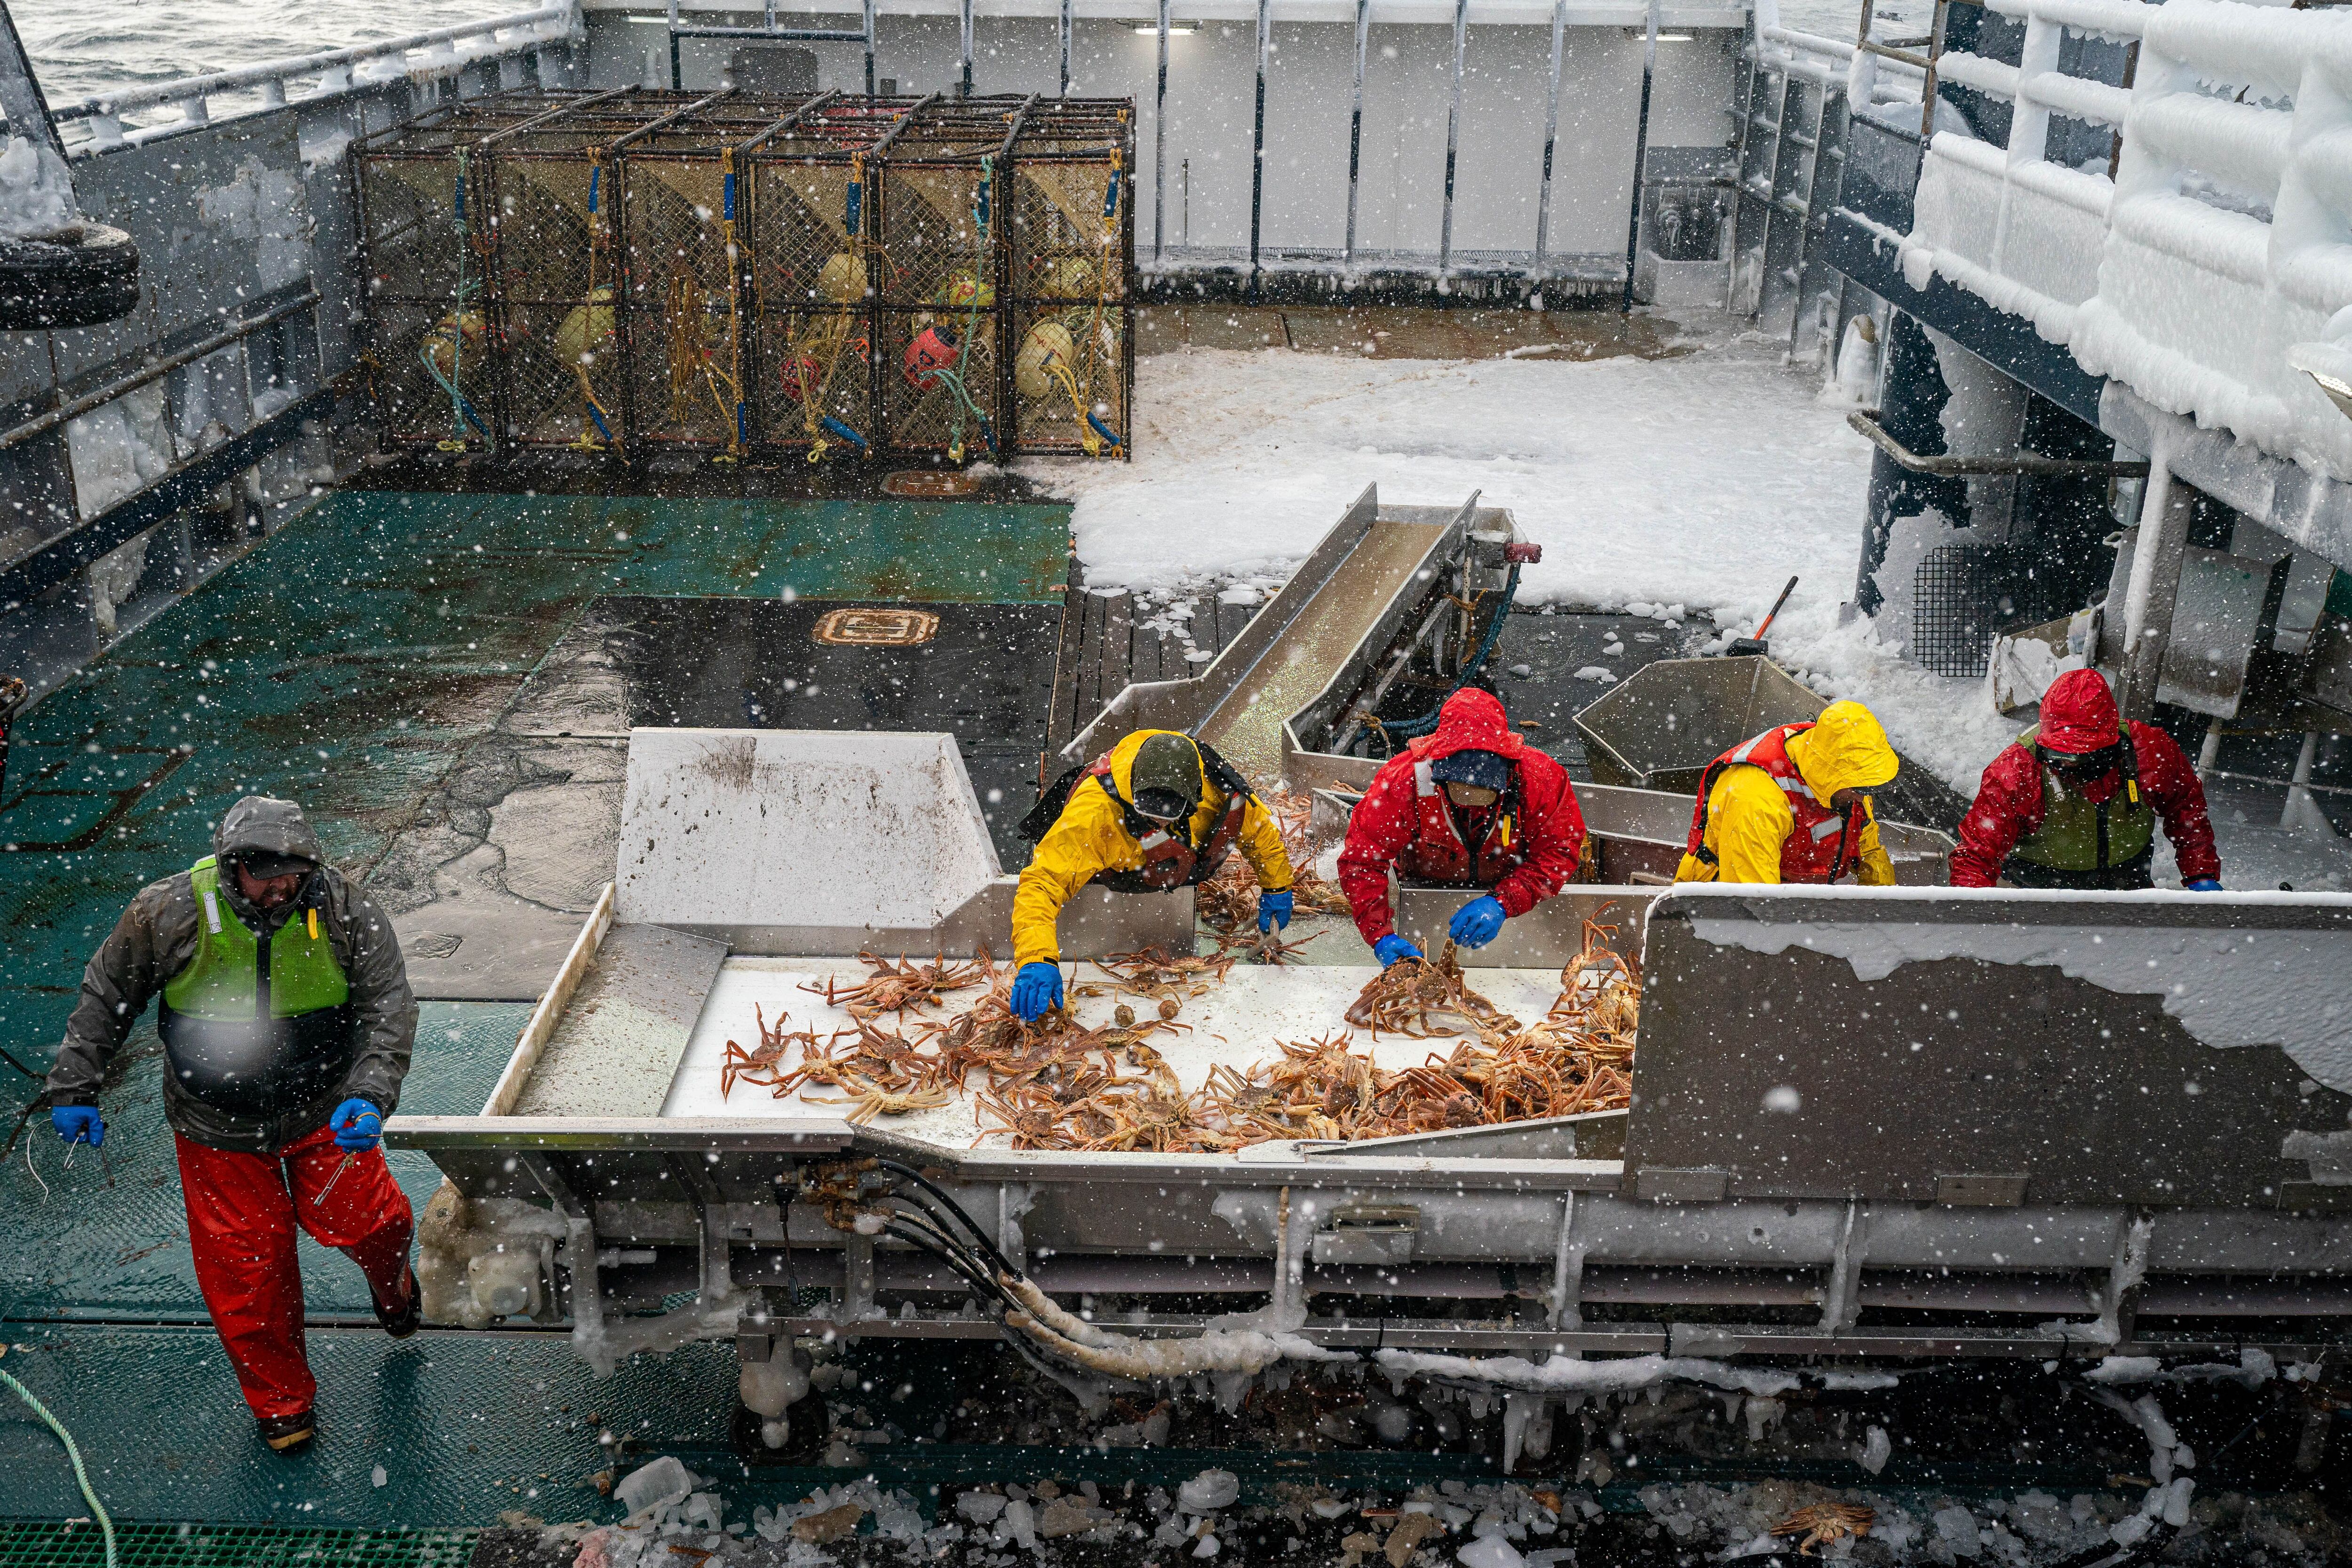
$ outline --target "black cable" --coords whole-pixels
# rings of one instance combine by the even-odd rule
[[[991,1262],[1011,1279],[1025,1279],[1024,1272],[1012,1265],[970,1215],[917,1170],[896,1160],[877,1156],[877,1165],[905,1176],[939,1201],[970,1234]]]
[[[936,1245],[930,1236],[893,1225],[885,1225],[883,1233],[917,1247],[944,1265],[964,1280],[975,1295],[986,1300],[992,1300],[1009,1310],[1017,1309],[1018,1304],[1006,1298],[1002,1290],[978,1272],[977,1266]]]
[[[14,1056],[4,1049],[0,1049],[0,1061],[12,1068],[27,1078],[46,1084],[47,1075],[37,1072],[26,1067]]]

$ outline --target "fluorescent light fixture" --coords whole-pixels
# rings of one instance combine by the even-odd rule
[[[1192,35],[1197,30],[1195,23],[1171,23],[1167,30],[1171,35]],[[1156,36],[1159,30],[1156,24],[1137,25],[1133,30],[1139,35]]]
[[[1683,42],[1693,41],[1695,35],[1689,31],[1662,30],[1657,35],[1658,42]],[[1625,28],[1627,37],[1639,40],[1647,38],[1646,27],[1636,26]]]

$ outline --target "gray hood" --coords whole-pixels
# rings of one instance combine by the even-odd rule
[[[214,836],[215,855],[224,863],[237,855],[253,851],[300,858],[320,866],[325,861],[320,842],[298,805],[290,801],[261,795],[249,795],[239,800],[222,818]]]

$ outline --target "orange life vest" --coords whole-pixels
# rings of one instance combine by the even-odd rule
[[[1710,794],[1725,768],[1744,763],[1760,769],[1780,787],[1795,819],[1782,844],[1780,875],[1784,883],[1832,883],[1856,868],[1860,856],[1860,833],[1846,815],[1818,803],[1786,749],[1789,739],[1813,728],[1810,721],[1776,727],[1731,748],[1708,763],[1701,777],[1685,852],[1712,866],[1717,861],[1713,852],[1704,845]]]

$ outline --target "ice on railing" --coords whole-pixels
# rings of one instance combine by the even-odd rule
[[[2123,382],[2150,404],[2234,435],[2338,479],[2352,479],[2352,426],[2289,359],[2303,349],[2352,354],[2352,16],[2221,0],[1991,0],[1992,9],[2027,22],[2021,68],[1962,52],[1944,57],[1941,78],[2020,104],[2008,147],[1937,134],[1915,192],[1913,232],[1901,241],[1901,268],[1915,289],[1937,274],[2033,324],[2042,335],[2068,347],[2084,370]],[[2112,185],[2091,163],[2074,170],[2045,161],[2044,124],[2033,108],[2072,120],[2123,125],[2121,157]],[[2134,88],[2128,89],[2054,71],[2062,32],[2143,40]]]
[[[2155,6],[2137,0],[1988,0],[1988,9],[2016,19],[2037,17],[2056,23],[2077,34],[2113,42],[2127,42],[2140,38]]]

